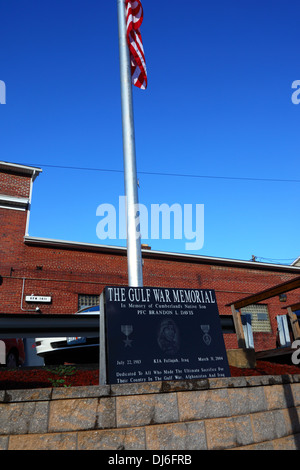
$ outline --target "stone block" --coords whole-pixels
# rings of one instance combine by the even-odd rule
[[[209,378],[208,381],[209,385],[209,389],[237,387],[241,387],[246,386],[246,378],[244,377],[229,377],[223,378]]]
[[[146,445],[148,450],[207,450],[204,421],[198,421],[197,422],[181,423],[151,426],[146,427]]]
[[[145,431],[143,427],[139,428],[121,429],[86,431],[78,432],[78,450],[120,450],[118,451],[127,450],[145,450]]]
[[[275,385],[271,387],[266,387],[265,393],[267,401],[267,409],[271,410],[274,409],[282,409],[292,407],[294,404],[294,399],[291,387],[291,384],[282,384],[280,385]]]
[[[289,391],[290,391],[293,398],[292,406],[296,407],[299,406],[300,406],[300,384],[298,383],[291,383]],[[288,385],[287,386],[288,388]]]
[[[273,441],[274,450],[280,450],[284,451],[291,450],[299,450],[300,448],[300,434],[294,434],[296,435],[289,436],[276,440]]]
[[[236,416],[238,417],[233,417],[217,419],[205,421],[208,448],[215,450],[230,448],[235,448],[241,446],[247,446],[253,444],[254,440],[250,416]]]
[[[9,436],[0,436],[0,450],[7,450],[8,448],[8,446]]]
[[[140,395],[157,393],[161,392],[162,382],[148,382],[144,383],[121,384],[113,384],[110,386],[111,390],[111,395],[117,396],[134,395]]]
[[[48,420],[48,402],[21,402],[19,403],[0,404],[0,431],[2,435],[15,434],[38,433],[47,432]]]
[[[179,417],[181,421],[186,421],[220,417],[229,416],[231,415],[231,410],[230,408],[227,389],[218,389],[214,390],[210,390],[187,392],[177,392],[178,399]]]
[[[243,445],[243,446],[251,444],[254,442],[250,416],[238,416],[233,418],[236,431],[236,445],[239,446]]]
[[[209,387],[209,380],[207,379],[193,379],[189,380],[185,380],[169,381],[162,382],[161,392],[165,393],[170,392],[198,390],[208,389]]]
[[[214,419],[205,421],[207,444],[209,450],[219,450],[236,447],[237,442],[237,433],[235,424],[235,420],[232,418],[224,418],[220,419]]]
[[[111,428],[116,428],[116,400],[113,396],[108,398],[100,398],[99,401],[97,411],[97,420],[94,428],[100,429]]]
[[[110,385],[98,386],[94,386],[89,386],[67,387],[54,387],[52,390],[52,399],[55,400],[61,399],[84,398],[92,398],[96,397],[96,398],[104,396],[110,396]]]
[[[50,434],[27,435],[23,435],[11,436],[9,440],[9,445],[8,450],[41,450],[45,451],[50,450],[76,450],[77,444],[77,438],[76,433],[57,433],[53,434],[49,433]]]
[[[2,402],[8,403],[15,402],[38,401],[45,401],[51,399],[52,389],[50,388],[43,388],[39,389],[29,389],[13,390],[9,390],[5,391],[5,396]]]
[[[168,393],[170,394],[132,396],[116,397],[117,427],[139,426],[153,424],[159,424],[163,423],[174,422],[178,420],[178,410],[176,397],[176,393]]]
[[[292,434],[296,434],[300,433],[300,407],[292,407],[281,411],[285,424],[287,431],[287,435]]]
[[[79,430],[86,429],[93,429],[95,425],[98,402],[98,398],[89,398],[85,399],[80,399],[58,400],[50,402],[49,427],[49,432],[58,432]]]
[[[287,431],[284,419],[280,411],[268,411],[264,412],[256,413],[251,416],[253,433],[254,441],[257,443],[265,441],[271,441],[275,439],[280,438],[287,434]]]
[[[263,387],[247,387],[245,388],[236,388],[228,390],[228,394],[231,408],[233,416],[238,415],[263,411],[267,409],[267,403]]]

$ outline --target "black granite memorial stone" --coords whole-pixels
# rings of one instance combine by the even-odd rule
[[[115,384],[121,384],[170,380],[185,380],[218,377],[229,377],[230,373],[214,290],[181,289],[171,288],[135,287],[106,287],[102,296],[102,303],[100,333],[100,354],[106,356],[104,360],[100,358],[100,375],[102,383]],[[101,371],[101,367],[107,369]]]

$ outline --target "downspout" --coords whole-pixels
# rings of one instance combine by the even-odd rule
[[[29,234],[29,222],[30,216],[31,204],[32,194],[33,182],[35,178],[36,172],[36,170],[34,170],[31,178],[30,187],[29,200],[27,210],[27,218],[26,223],[25,236],[28,236]]]
[[[20,307],[22,311],[27,312],[35,312],[39,311],[39,310],[38,306],[36,309],[28,309],[28,310],[23,308],[24,289],[25,283],[26,278],[23,278],[22,293],[21,299],[21,303]]]

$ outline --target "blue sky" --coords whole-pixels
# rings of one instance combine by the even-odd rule
[[[148,90],[133,89],[138,177],[140,183],[139,201],[149,208],[153,204],[204,204],[204,245],[196,254],[248,260],[255,254],[259,259],[287,262],[299,257],[299,194],[300,106],[292,103],[292,82],[300,79],[299,40],[300,3],[283,0],[232,0],[200,1],[166,0],[162,2],[143,0],[144,22],[141,29],[148,71]],[[99,240],[96,234],[98,205],[106,203],[118,206],[118,197],[124,193],[117,14],[116,1],[76,0],[0,0],[0,79],[6,83],[6,104],[0,106],[0,160],[41,166],[43,173],[35,180],[29,235],[85,242],[124,245],[124,240]],[[158,250],[184,252],[186,240],[160,240],[142,240]]]

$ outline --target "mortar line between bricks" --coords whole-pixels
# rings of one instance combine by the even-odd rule
[[[143,437],[144,441],[144,450],[149,450],[147,444],[147,439],[146,426],[144,426],[144,439]]]
[[[204,424],[204,432],[205,438],[206,448],[208,451],[208,439],[206,425],[205,420],[203,420]]]
[[[230,416],[233,417],[233,413],[232,402],[231,404],[232,400],[230,399],[230,395],[228,391],[228,387],[227,389],[227,393],[229,408],[230,412]]]
[[[76,444],[76,450],[78,450],[78,430],[76,433],[76,442],[75,440]]]
[[[177,411],[178,413],[177,412],[178,418],[178,422],[181,422],[180,410],[178,400],[178,392],[175,392],[176,396]]]
[[[48,403],[47,414],[47,434],[49,433],[49,429],[50,417],[50,406],[51,402],[49,399]]]

